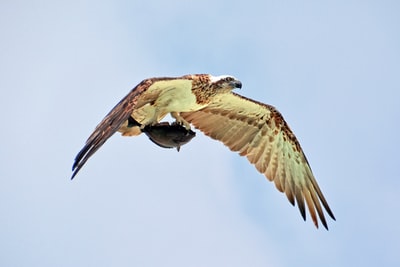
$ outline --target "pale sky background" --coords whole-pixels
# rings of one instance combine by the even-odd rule
[[[400,155],[399,135],[400,125],[400,5],[398,1],[219,1],[215,0],[191,1],[4,1],[0,1],[0,108],[1,112],[0,189],[0,266],[76,266],[277,266],[400,266]],[[191,73],[232,74],[243,82],[240,94],[275,106],[280,110],[299,139],[316,177],[338,221],[328,220],[330,230],[315,229],[311,220],[303,221],[297,209],[243,158],[198,132],[196,138],[179,151],[158,148],[145,137],[123,138],[117,133],[91,158],[73,181],[69,180],[74,157],[94,128],[116,103],[144,78],[159,76],[178,76]]]

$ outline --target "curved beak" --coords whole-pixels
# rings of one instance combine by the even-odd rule
[[[237,80],[235,80],[231,82],[231,84],[233,88],[237,88],[241,89],[242,88],[242,84],[241,81]]]

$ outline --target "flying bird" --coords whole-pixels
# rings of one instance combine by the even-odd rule
[[[232,76],[227,75],[219,76],[214,76],[207,74],[194,74],[178,77],[162,77],[145,79],[135,87],[115,106],[97,126],[77,155],[72,168],[72,180],[90,157],[117,131],[124,136],[136,136],[145,132],[157,144],[164,147],[179,147],[192,139],[194,134],[191,130],[191,125],[200,130],[206,135],[221,142],[231,150],[237,152],[242,156],[246,156],[259,172],[265,175],[267,179],[274,182],[277,189],[285,194],[291,204],[297,205],[304,220],[306,220],[306,205],[316,227],[318,228],[318,218],[326,229],[328,228],[324,213],[324,209],[334,221],[335,217],[315,179],[305,155],[298,141],[279,111],[272,106],[245,97],[231,91],[242,87],[242,83]],[[160,122],[169,113],[176,121],[172,124],[177,126],[171,127]]]

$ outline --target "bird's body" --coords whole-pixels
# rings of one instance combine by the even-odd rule
[[[142,94],[138,97],[136,105],[131,114],[131,117],[142,125],[146,126],[155,124],[162,120],[166,115],[172,113],[174,117],[176,112],[187,112],[199,110],[206,105],[203,103],[199,103],[192,91],[192,80],[187,78],[175,79],[166,78],[165,80],[156,80],[150,85],[146,91],[146,94]],[[140,130],[131,127],[127,127],[126,123],[118,130],[125,136],[130,136],[140,134]]]
[[[279,112],[274,107],[243,97],[231,91],[236,88],[241,88],[242,83],[232,76],[214,76],[206,74],[195,74],[173,78],[167,77],[146,79],[139,84],[124,98],[115,106],[96,128],[76,157],[73,167],[73,178],[88,159],[107,139],[117,131],[126,136],[134,136],[151,129],[153,135],[158,137],[155,141],[158,145],[170,147],[177,147],[189,141],[194,135],[189,134],[191,124],[212,138],[221,141],[233,151],[237,151],[242,156],[246,156],[259,172],[263,173],[269,180],[274,182],[278,190],[285,193],[288,199],[294,206],[296,202],[304,219],[306,204],[314,223],[318,227],[317,213],[323,225],[327,228],[322,206],[334,220],[334,217],[313,175],[310,167],[297,139]],[[174,127],[170,128],[159,123],[168,113],[176,120],[176,124],[184,126],[184,130]],[[161,127],[155,128],[150,127],[156,125]]]

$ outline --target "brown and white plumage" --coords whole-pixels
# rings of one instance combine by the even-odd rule
[[[116,105],[95,129],[75,159],[72,178],[75,176],[88,159],[92,155],[101,147],[110,136],[119,131],[125,136],[133,136],[142,133],[145,127],[157,124],[163,117],[169,113],[176,119],[177,123],[182,124],[189,130],[191,124],[212,138],[221,141],[233,151],[237,151],[242,156],[246,156],[259,172],[265,175],[269,180],[274,182],[278,190],[285,193],[290,202],[298,206],[302,216],[305,220],[307,206],[314,224],[318,227],[318,216],[323,225],[328,229],[323,209],[335,220],[334,216],[315,179],[305,156],[296,138],[281,115],[274,107],[252,100],[231,92],[235,88],[241,87],[241,83],[232,76],[221,76],[215,77],[205,74],[187,75],[175,78],[153,78],[144,80]],[[137,125],[130,123],[132,117]]]
[[[324,227],[328,228],[323,211],[323,207],[334,220],[334,216],[313,175],[308,162],[295,136],[279,112],[273,107],[244,97],[234,93],[229,93],[215,97],[209,105],[203,109],[196,112],[186,113],[180,113],[183,118],[211,138],[221,141],[233,151],[237,152],[242,156],[246,156],[250,163],[254,164],[257,170],[266,176],[269,180],[274,182],[278,190],[285,193],[291,204],[297,204],[303,218],[306,219],[305,204],[307,205],[314,224],[318,227],[317,213]]]

